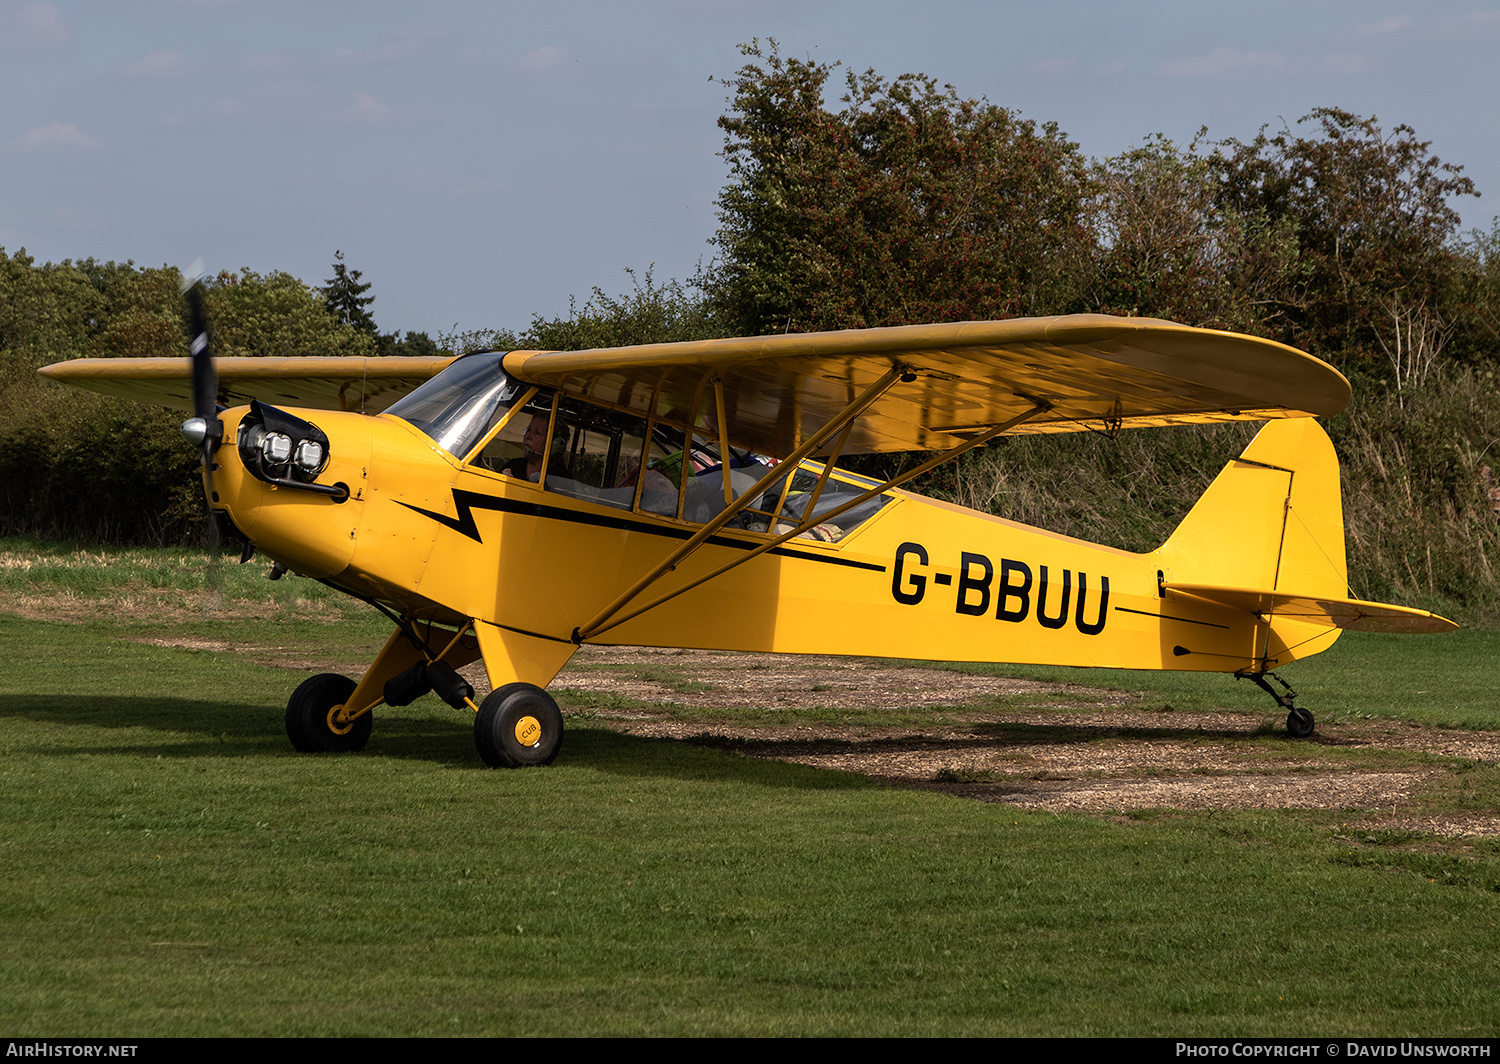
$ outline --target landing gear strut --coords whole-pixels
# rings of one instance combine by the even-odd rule
[[[1315,718],[1309,710],[1295,706],[1296,693],[1288,683],[1274,673],[1239,673],[1238,677],[1251,679],[1271,696],[1277,703],[1288,711],[1287,730],[1291,737],[1301,739],[1310,737],[1315,729]],[[1280,694],[1265,680],[1268,675],[1284,688],[1286,694]]]

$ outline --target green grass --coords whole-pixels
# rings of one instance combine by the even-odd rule
[[[1493,986],[1500,975],[1500,843],[1351,827],[1359,811],[1142,812],[1118,821],[1041,813],[876,785],[859,777],[622,735],[575,716],[560,760],[547,770],[487,771],[477,761],[466,718],[428,698],[402,710],[381,710],[367,751],[343,757],[294,754],[281,731],[284,697],[305,673],[273,664],[285,656],[364,661],[385,634],[381,623],[303,615],[294,600],[260,618],[187,618],[171,626],[232,650],[149,645],[162,628],[106,609],[70,625],[0,615],[0,1033],[7,1035],[961,1034],[986,1035],[1490,1035],[1500,1022]],[[1288,673],[1299,688],[1333,697],[1337,676],[1363,683],[1393,714],[1437,675],[1459,720],[1463,691],[1485,699],[1484,665],[1439,655],[1442,640],[1413,639],[1401,665],[1380,641],[1349,640],[1332,679],[1312,681],[1312,661]],[[1491,764],[1453,762],[1432,800],[1489,810],[1500,804],[1500,772]],[[1234,684],[1173,689],[1159,697],[1211,704]],[[1489,653],[1494,635],[1462,633],[1472,654]],[[249,581],[226,604],[260,601]],[[1375,751],[1392,762],[1429,756]]]
[[[240,565],[238,551],[226,550],[212,562],[205,551],[182,548],[113,548],[12,537],[0,539],[0,602],[24,612],[51,613],[76,620],[107,614],[111,622],[153,629],[222,618],[237,620],[314,620],[370,626],[375,616],[368,607],[313,580],[294,578],[268,580],[269,563],[257,557]]]

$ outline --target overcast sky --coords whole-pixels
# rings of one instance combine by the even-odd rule
[[[1485,196],[1458,202],[1467,226],[1487,227],[1500,208],[1500,3],[1361,0],[1128,3],[1124,0],[1055,0],[1049,3],[730,0],[613,2],[436,0],[0,0],[0,246],[45,260],[92,258],[290,272],[315,285],[327,278],[336,248],[373,284],[375,318],[384,331],[526,326],[533,314],[565,314],[569,296],[628,288],[624,268],[655,266],[657,278],[686,277],[711,253],[715,198],[726,177],[717,119],[744,40],[775,37],[784,52],[894,75],[919,71],[1039,121],[1054,121],[1092,157],[1116,154],[1156,132],[1185,143],[1204,124],[1214,137],[1247,137],[1326,105],[1413,126],[1444,161],[1461,164]]]

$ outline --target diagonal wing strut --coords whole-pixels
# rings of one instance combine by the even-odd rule
[[[801,446],[732,502],[733,503],[665,560],[646,573],[587,623],[573,630],[573,643],[583,642],[656,607],[763,554],[820,523],[827,522],[871,498],[924,473],[1050,410],[1052,403],[1034,399],[1032,408],[1002,423],[984,429],[960,445],[943,452],[920,465],[867,490],[829,512],[816,515],[812,504],[806,507],[800,524],[696,579],[626,613],[621,612],[653,584],[669,572],[779,480],[786,478],[832,434],[846,427],[897,381],[909,382],[914,376],[897,367],[881,378]],[[819,481],[819,491],[827,478],[834,460],[830,458]],[[841,445],[847,431],[840,436]]]

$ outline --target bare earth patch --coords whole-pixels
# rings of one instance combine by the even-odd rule
[[[319,672],[335,672],[358,677],[368,662],[330,661],[325,657],[308,655],[306,647],[300,643],[278,645],[245,641],[234,641],[186,635],[164,637],[136,637],[130,641],[156,646],[196,651],[231,652],[249,657],[254,663],[268,667]]]
[[[978,675],[875,659],[585,646],[550,687],[570,717],[590,719],[624,733],[692,742],[733,753],[855,773],[890,783],[1024,808],[1118,816],[1145,809],[1207,810],[1252,808],[1348,810],[1351,827],[1408,830],[1453,837],[1500,836],[1500,814],[1453,811],[1436,814],[1412,797],[1451,768],[1440,760],[1417,758],[1376,764],[1348,752],[1406,751],[1471,762],[1500,761],[1500,733],[1448,730],[1390,721],[1320,722],[1312,740],[1288,740],[1279,711],[1169,712],[1141,707],[1128,694],[1091,687]],[[139,642],[199,651],[240,653],[266,665],[358,674],[361,664],[307,658],[304,647],[249,644],[190,636],[142,637]],[[481,663],[462,669],[481,700],[490,689]],[[803,711],[777,723],[775,710],[828,710],[831,723],[811,722]],[[889,711],[917,710],[915,721],[891,725]],[[54,620],[66,612],[56,600],[40,603]]]
[[[160,626],[187,625],[205,619],[261,619],[285,614],[288,607],[271,596],[259,601],[236,600],[226,603],[222,598],[202,591],[140,586],[113,590],[109,599],[102,601],[98,594],[55,590],[28,593],[0,591],[0,610],[30,620],[67,623],[80,623],[96,619],[103,613],[125,621],[149,621]],[[324,601],[299,599],[293,604],[298,618],[336,623],[343,615]]]
[[[1414,809],[1413,792],[1448,769],[1437,763],[1367,766],[1344,751],[1398,749],[1478,761],[1500,760],[1500,734],[1451,731],[1394,722],[1321,723],[1312,741],[1286,739],[1279,712],[1170,712],[1132,708],[1131,696],[1101,689],[959,673],[874,660],[584,646],[552,686],[565,705],[573,691],[622,706],[587,710],[590,717],[628,734],[684,740],[747,755],[852,772],[902,785],[1035,809],[1116,815],[1147,808],[1194,809],[1297,808],[1359,811],[1360,826],[1399,828],[1456,836],[1500,836],[1500,815],[1453,813],[1435,817]],[[863,725],[845,711],[837,724],[724,723],[674,719],[676,706],[698,709],[938,709],[933,724]],[[470,677],[483,683],[482,669],[474,668]]]

